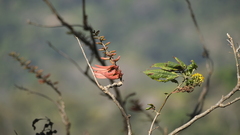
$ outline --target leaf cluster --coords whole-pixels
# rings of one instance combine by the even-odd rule
[[[156,63],[151,66],[151,67],[155,67],[158,69],[153,69],[144,71],[143,73],[144,73],[152,79],[161,82],[167,82],[172,81],[170,82],[178,83],[178,79],[177,81],[176,79],[181,76],[184,78],[186,78],[186,76],[190,76],[193,74],[194,70],[196,70],[198,66],[196,64],[193,60],[191,60],[191,64],[187,65],[182,61],[179,58],[175,57],[173,58],[178,62],[167,61],[169,62],[161,63]]]

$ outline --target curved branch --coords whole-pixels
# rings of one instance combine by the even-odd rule
[[[210,107],[210,108],[203,112],[195,116],[189,121],[181,126],[177,128],[170,133],[168,134],[170,135],[174,135],[187,128],[193,124],[195,122],[201,118],[206,116],[208,114],[214,110],[218,108],[223,108],[228,106],[240,100],[240,97],[239,97],[232,101],[226,104],[223,104],[223,102],[230,98],[234,93],[240,90],[240,84],[237,84],[234,89],[225,96],[221,96],[223,97],[214,105]]]
[[[203,107],[205,99],[208,93],[210,84],[210,79],[212,75],[213,71],[214,64],[212,59],[210,58],[209,53],[206,47],[206,45],[202,32],[201,32],[198,24],[194,13],[190,2],[189,0],[186,0],[191,16],[193,22],[197,32],[198,33],[201,44],[202,44],[203,50],[202,56],[205,58],[206,58],[206,66],[208,73],[207,80],[206,78],[206,83],[199,96],[197,106],[196,104],[195,108],[191,114],[189,115],[191,120],[195,115],[196,115],[202,112]]]

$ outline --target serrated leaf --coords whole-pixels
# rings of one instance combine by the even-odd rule
[[[187,72],[186,70],[187,75],[191,75],[194,71],[194,70],[198,68],[198,67],[194,61],[195,60],[191,60],[192,63],[191,64],[187,66]]]
[[[162,70],[171,71],[177,71],[182,70],[182,66],[181,68],[180,64],[173,62],[169,61],[166,63],[156,63],[151,66],[154,67],[158,67],[162,69]]]
[[[180,60],[179,58],[175,57],[174,58],[180,65],[183,69],[187,69],[185,68],[187,67],[185,63]]]
[[[161,69],[156,69],[152,70],[147,70],[143,72],[152,79],[160,82],[166,82],[171,81],[177,78],[178,77],[180,76],[177,74],[178,73],[166,71]]]

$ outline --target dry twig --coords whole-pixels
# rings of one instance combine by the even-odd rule
[[[195,27],[199,36],[199,38],[203,48],[203,52],[202,55],[205,59],[206,57],[206,67],[208,74],[206,78],[206,83],[199,96],[197,105],[195,107],[192,113],[188,115],[190,116],[190,120],[191,119],[196,115],[202,112],[203,107],[205,99],[209,91],[210,83],[210,79],[212,75],[213,71],[214,64],[212,60],[209,55],[209,53],[206,47],[206,45],[202,32],[201,32],[195,16],[190,2],[189,0],[186,0],[191,16],[192,19]]]

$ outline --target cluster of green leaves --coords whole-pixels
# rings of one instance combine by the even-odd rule
[[[153,69],[144,71],[144,73],[152,79],[161,82],[167,82],[172,81],[170,82],[178,83],[177,77],[183,77],[184,79],[192,75],[195,70],[196,70],[198,66],[196,64],[193,60],[191,60],[191,64],[187,65],[178,58],[176,57],[173,58],[178,62],[173,62],[169,61],[164,63],[156,63],[151,66],[156,68],[158,69]]]

